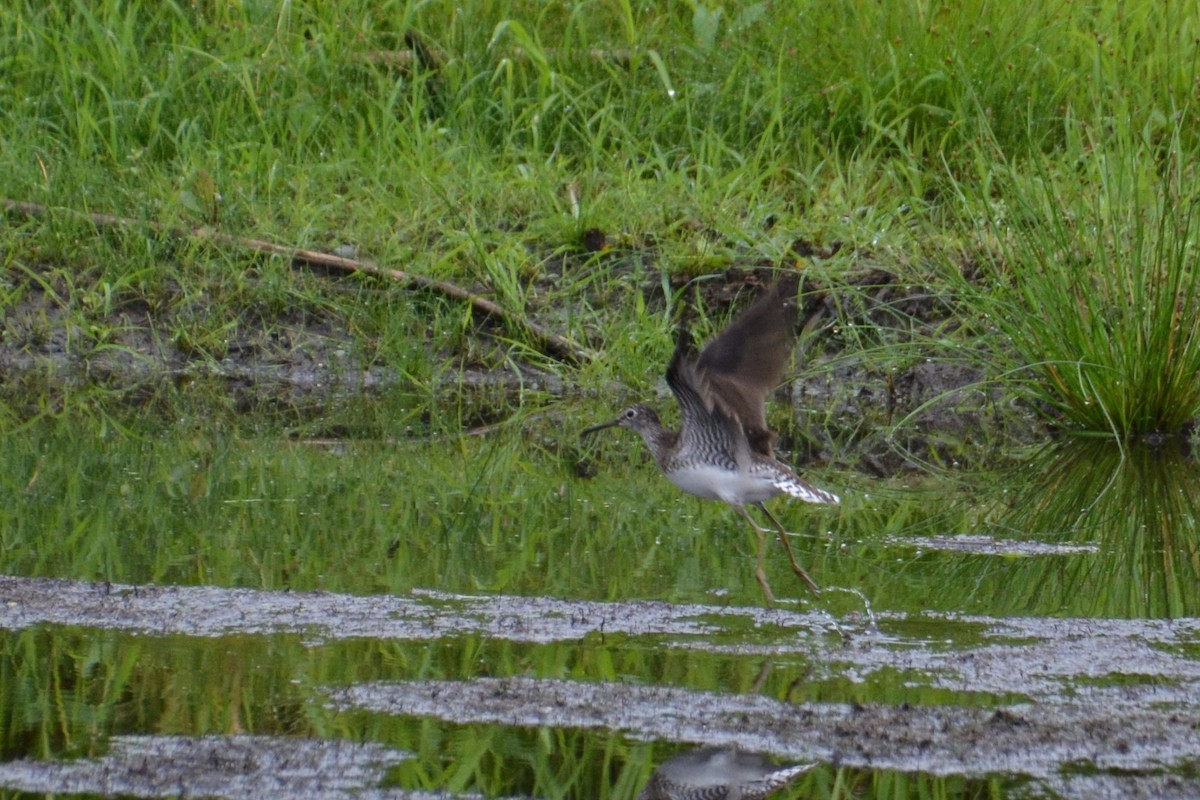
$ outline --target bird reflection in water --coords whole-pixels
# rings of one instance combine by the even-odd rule
[[[637,800],[758,800],[793,783],[803,774],[813,768],[815,764],[794,765],[782,767],[773,763],[763,755],[726,747],[707,747],[684,753],[669,759],[659,766],[639,795]]]

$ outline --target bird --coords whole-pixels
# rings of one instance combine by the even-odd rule
[[[661,764],[638,796],[637,800],[758,800],[791,784],[815,765],[811,764],[779,767],[760,754],[724,747],[706,747],[678,755]]]
[[[688,329],[681,325],[665,378],[682,412],[681,428],[678,432],[664,427],[655,409],[640,403],[627,407],[613,420],[583,430],[582,437],[616,426],[638,432],[663,473],[675,486],[695,496],[726,502],[751,524],[758,538],[755,576],[768,603],[776,602],[764,570],[767,531],[758,525],[745,508],[750,505],[760,509],[773,524],[793,570],[816,597],[821,590],[795,558],[785,529],[763,502],[781,494],[816,504],[839,504],[839,496],[809,484],[773,455],[776,434],[768,428],[765,415],[766,396],[778,385],[795,343],[798,277],[793,274],[779,280],[697,354]]]

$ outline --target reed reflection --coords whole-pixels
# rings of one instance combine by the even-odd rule
[[[997,521],[996,527],[1008,532],[1019,531],[1033,538],[1099,546],[1096,552],[1061,558],[1027,559],[1017,578],[1002,586],[1000,604],[1030,613],[1131,617],[1179,617],[1200,614],[1200,477],[1194,460],[1184,444],[1175,440],[1158,447],[1139,445],[1119,447],[1109,440],[1072,440],[1044,450],[1028,464],[1024,482]]]

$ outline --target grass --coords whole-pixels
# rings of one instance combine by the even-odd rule
[[[966,293],[965,319],[999,303],[1006,323],[985,349],[1012,337],[1017,347],[1003,375],[1035,376],[1035,390],[1062,423],[1120,433],[1177,427],[1197,414],[1193,351],[1161,346],[1170,323],[1158,321],[1145,345],[1095,346],[1095,328],[1065,333],[1064,352],[1041,352],[1020,343],[1045,340],[1041,308],[1059,307],[1059,334],[1073,307],[1071,267],[1057,257],[1078,238],[1104,248],[1083,261],[1128,266],[1123,291],[1147,271],[1174,264],[1175,277],[1142,299],[1163,311],[1191,302],[1189,195],[1198,136],[1186,120],[1194,97],[1196,22],[1190,5],[1139,3],[1116,10],[1050,3],[1017,12],[989,2],[796,9],[755,3],[736,10],[699,3],[660,12],[620,2],[555,6],[514,2],[459,11],[453,4],[343,1],[330,6],[246,4],[10,4],[0,15],[5,54],[3,196],[79,211],[97,211],[328,250],[344,244],[383,263],[487,291],[516,317],[553,317],[564,336],[602,346],[604,361],[569,377],[586,385],[618,379],[641,386],[650,362],[622,345],[622,337],[669,339],[670,313],[647,313],[629,298],[645,288],[733,267],[782,262],[795,238],[849,244],[842,256],[809,268],[836,287],[865,259],[910,280],[960,290],[928,267],[954,253],[969,261],[999,254],[1000,268],[1021,276],[1015,292]],[[462,311],[448,303],[407,308],[429,318],[445,346],[417,355],[407,343],[429,331],[418,323],[396,326],[394,293],[312,281],[280,261],[220,247],[169,244],[142,231],[99,233],[88,223],[60,215],[1,230],[12,303],[32,287],[55,285],[68,318],[83,320],[72,347],[112,346],[113,313],[134,302],[171,320],[158,334],[198,359],[222,359],[259,317],[268,329],[299,308],[341,323],[371,362],[401,362],[419,381],[428,381],[447,350],[474,349]],[[1172,418],[1135,408],[1151,377],[1132,378],[1105,359],[1137,359],[1140,351],[1161,355],[1153,369],[1168,374],[1151,406],[1175,408]],[[505,337],[484,361],[539,358],[519,331]],[[1178,168],[1173,187],[1145,183],[1154,152],[1168,153]],[[1122,160],[1139,160],[1137,186],[1113,182]],[[581,248],[587,229],[603,231],[609,250],[597,255]],[[1008,236],[994,226],[1010,221],[1001,209],[1019,211],[1026,235]],[[1115,284],[1092,316],[1118,305]],[[909,332],[900,330],[884,342],[905,349]],[[1088,237],[1090,221],[1108,228],[1103,240]],[[1072,378],[1071,364],[1096,365]]]
[[[0,548],[7,572],[108,580],[376,592],[435,586],[448,591],[681,601],[757,603],[751,538],[726,507],[683,497],[640,459],[637,441],[616,437],[582,450],[575,431],[657,391],[681,316],[702,336],[721,328],[730,310],[718,291],[730,273],[797,267],[832,299],[831,324],[807,340],[791,413],[771,412],[789,450],[847,499],[841,510],[777,507],[821,582],[860,587],[877,607],[898,611],[1195,616],[1195,554],[1184,536],[1142,536],[1158,508],[1175,509],[1185,532],[1194,493],[1189,482],[1113,483],[1112,509],[1150,485],[1159,496],[1101,538],[1114,543],[1065,578],[1058,559],[994,559],[916,551],[880,537],[1048,530],[1068,512],[1035,489],[947,471],[1025,457],[1042,430],[1014,423],[1013,405],[1034,407],[1054,426],[1125,438],[1184,429],[1199,413],[1194,211],[1200,130],[1194,123],[1200,2],[1046,3],[652,4],[334,0],[324,3],[11,2],[0,8],[0,197],[46,205],[51,214],[0,218],[0,330],[6,361],[0,376]],[[659,680],[720,690],[755,691],[750,660],[694,667],[696,654],[610,642],[537,654],[466,640],[435,647],[359,641],[326,650],[282,642],[150,643],[141,667],[122,636],[94,661],[117,665],[120,681],[102,703],[70,697],[76,717],[51,703],[56,679],[85,669],[86,634],[35,632],[14,637],[3,665],[28,692],[10,711],[45,721],[6,725],[8,752],[91,753],[96,732],[248,730],[329,734],[406,744],[423,755],[408,777],[430,788],[487,786],[497,793],[546,793],[599,770],[624,791],[633,786],[625,743],[602,742],[599,756],[572,733],[530,733],[504,749],[509,730],[445,729],[428,720],[331,719],[291,682],[310,668],[315,685],[357,679],[356,665],[379,663],[379,677],[492,673]],[[148,223],[327,251],[345,247],[386,267],[457,283],[600,353],[578,365],[545,354],[528,328],[477,319],[461,302],[366,275],[333,274],[202,236],[172,236]],[[811,779],[820,796],[964,796],[987,790],[958,780],[827,770]],[[245,708],[183,679],[198,662],[235,675],[262,660],[270,674],[246,673]],[[1095,504],[1087,456],[1050,462],[1056,498]],[[818,687],[822,699],[894,702],[898,696],[875,687]],[[278,375],[290,369],[332,383],[326,391],[301,391]],[[116,214],[140,224],[100,228],[77,212]],[[900,482],[877,482],[852,470],[876,460]],[[948,407],[957,425],[930,429],[929,410]],[[829,593],[822,608],[860,611],[855,599]],[[777,591],[792,578],[779,558],[767,565]],[[528,752],[531,778],[499,775]],[[608,672],[587,673],[589,658],[610,659]],[[299,443],[316,437],[339,440],[332,450]],[[466,431],[499,422],[489,437]]]
[[[1012,347],[1002,353],[1009,382],[1018,387],[1057,424],[1085,431],[1106,432],[1116,438],[1177,433],[1193,423],[1200,408],[1200,286],[1197,280],[1196,174],[1176,135],[1157,143],[1140,136],[1111,144],[1104,157],[1080,162],[1072,171],[1075,182],[1056,172],[1064,167],[1041,160],[1028,176],[1002,166],[995,175],[1004,199],[989,203],[987,228],[995,237],[994,257],[987,262],[990,281],[966,287],[965,295],[992,320]],[[1076,131],[1078,153],[1096,149],[1085,131]]]

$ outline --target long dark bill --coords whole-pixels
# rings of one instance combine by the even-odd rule
[[[584,429],[579,435],[582,437],[587,436],[605,429],[617,426],[620,422],[620,418],[618,418],[605,423],[604,423]]]

